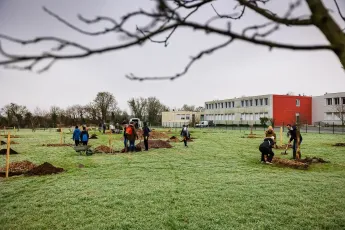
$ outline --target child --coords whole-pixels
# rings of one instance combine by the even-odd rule
[[[80,141],[81,132],[78,127],[79,126],[75,126],[75,130],[74,130],[72,138],[74,142],[75,140],[75,146],[78,146]]]
[[[261,163],[272,164],[271,162],[273,158],[274,154],[274,151],[273,153],[272,149],[274,146],[274,137],[272,136],[273,137],[265,138],[263,143],[260,145],[259,149],[261,153]]]
[[[189,147],[187,146],[187,142],[189,135],[189,133],[186,125],[183,125],[183,128],[180,135],[184,138],[183,139],[185,147]]]
[[[86,127],[83,127],[83,130],[80,135],[81,140],[83,144],[83,145],[87,145],[88,143],[89,138],[89,134],[87,130],[86,131]]]
[[[147,124],[148,123],[144,122],[143,132],[144,142],[145,147],[145,151],[148,151],[148,142],[149,134],[151,131],[147,125]]]

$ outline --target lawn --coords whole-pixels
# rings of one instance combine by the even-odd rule
[[[263,139],[242,138],[244,131],[206,130],[192,130],[192,136],[198,138],[189,144],[189,148],[184,148],[182,143],[172,143],[173,148],[152,150],[131,155],[123,154],[116,155],[98,154],[91,156],[80,156],[70,147],[45,147],[41,144],[60,143],[59,133],[46,131],[33,132],[22,130],[17,134],[23,138],[13,139],[20,144],[11,146],[21,154],[11,156],[11,161],[29,160],[37,164],[47,161],[58,167],[62,167],[68,171],[55,175],[27,177],[23,176],[0,180],[0,229],[345,229],[345,147],[332,147],[335,142],[345,142],[345,136],[326,134],[303,134],[302,156],[317,156],[332,162],[328,164],[314,164],[306,171],[261,164],[258,146]],[[108,142],[107,135],[101,135],[100,139],[89,141],[95,147]],[[115,147],[119,150],[122,146],[121,135],[116,135]],[[66,142],[72,143],[71,134],[66,134]],[[1,156],[0,166],[5,165],[5,157]],[[281,150],[275,150],[276,156],[280,155]],[[77,164],[84,164],[85,168],[79,168]],[[289,155],[284,157],[289,158],[292,154],[289,149]],[[262,134],[262,130],[255,133]]]

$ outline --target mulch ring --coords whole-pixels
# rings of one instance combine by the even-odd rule
[[[44,144],[41,146],[52,147],[64,147],[69,146],[69,147],[74,145],[70,144]]]
[[[9,164],[9,176],[15,176],[24,174],[33,169],[36,165],[29,161],[24,160],[26,161],[17,162],[13,162]],[[4,168],[0,168],[0,177],[5,177],[6,175],[6,167],[2,167]]]
[[[0,155],[6,155],[7,153],[7,149],[1,149],[0,151]],[[18,152],[17,152],[11,148],[10,149],[10,155],[13,154],[18,154]]]
[[[29,176],[40,175],[44,175],[55,174],[63,172],[64,170],[63,168],[59,168],[54,166],[51,164],[47,162],[44,162],[44,163],[38,166],[33,168],[26,173],[24,174]]]
[[[10,163],[9,176],[14,176],[23,174],[28,176],[41,175],[46,175],[60,173],[64,171],[64,169],[62,168],[58,168],[47,162],[44,163],[38,166],[29,161],[24,161],[20,162],[16,162]],[[0,176],[3,177],[5,176],[5,168],[1,168],[0,171]]]
[[[179,138],[175,137],[177,136],[173,136],[171,137],[166,141],[169,142],[180,142]]]
[[[111,148],[107,146],[103,145],[96,147],[94,150],[95,153],[114,153],[117,151],[115,151]]]
[[[342,147],[345,147],[345,143],[337,143],[332,146]]]
[[[92,134],[89,139],[98,139],[97,134]]]
[[[1,145],[7,145],[7,142],[3,141],[1,141]],[[10,141],[10,144],[20,144],[14,141]]]

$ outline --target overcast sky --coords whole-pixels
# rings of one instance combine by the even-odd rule
[[[226,48],[202,59],[194,65],[186,76],[175,81],[150,81],[140,82],[127,80],[124,74],[133,73],[140,76],[154,75],[170,75],[182,70],[191,55],[195,55],[200,49],[209,47],[225,40],[215,36],[209,36],[180,28],[172,37],[167,48],[159,44],[147,43],[143,46],[77,60],[59,61],[47,72],[41,75],[0,68],[0,107],[11,102],[26,105],[31,109],[37,106],[47,109],[52,105],[63,107],[75,104],[85,104],[91,101],[99,91],[108,91],[114,94],[122,109],[128,109],[127,100],[132,97],[144,97],[155,96],[169,107],[180,107],[184,104],[204,105],[205,101],[235,97],[265,94],[285,94],[290,91],[308,95],[320,95],[326,93],[345,91],[345,74],[338,59],[333,53],[325,51],[303,52],[276,49],[270,52],[267,47],[261,47],[238,41]],[[100,47],[121,42],[115,33],[100,37],[88,37],[81,35],[58,22],[43,11],[42,6],[46,7],[72,22],[92,31],[99,27],[89,27],[78,22],[77,13],[89,17],[100,15],[110,16],[117,19],[129,12],[141,8],[153,8],[153,2],[148,0],[39,0],[0,0],[0,33],[21,38],[31,38],[44,35],[53,35],[76,41],[94,47]],[[281,29],[280,31],[269,38],[277,41],[298,44],[327,44],[326,40],[316,28],[308,27]],[[255,22],[259,23],[265,20],[247,11],[245,19],[233,22],[233,29],[238,31],[245,26]],[[269,6],[272,11],[282,14],[287,10],[287,5],[280,0],[274,0]],[[228,0],[220,0],[214,5],[220,13],[231,12],[232,6]],[[203,9],[192,20],[204,21],[215,14],[211,7]],[[21,47],[7,42],[2,42],[5,50],[12,53],[21,52]],[[304,6],[294,13],[299,16],[308,14],[308,9]],[[142,25],[144,21],[140,19],[129,23],[130,28],[135,29],[135,24]],[[333,1],[325,0],[326,7],[335,10]],[[43,47],[28,47],[28,52],[34,52]],[[336,17],[341,26],[345,28],[345,23]],[[345,13],[345,3],[341,0],[341,6]]]

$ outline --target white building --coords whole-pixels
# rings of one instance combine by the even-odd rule
[[[327,93],[321,96],[317,96],[312,98],[312,120],[314,124],[319,122],[324,123],[332,124],[341,125],[341,121],[340,117],[345,115],[345,92],[341,92],[339,93]]]

